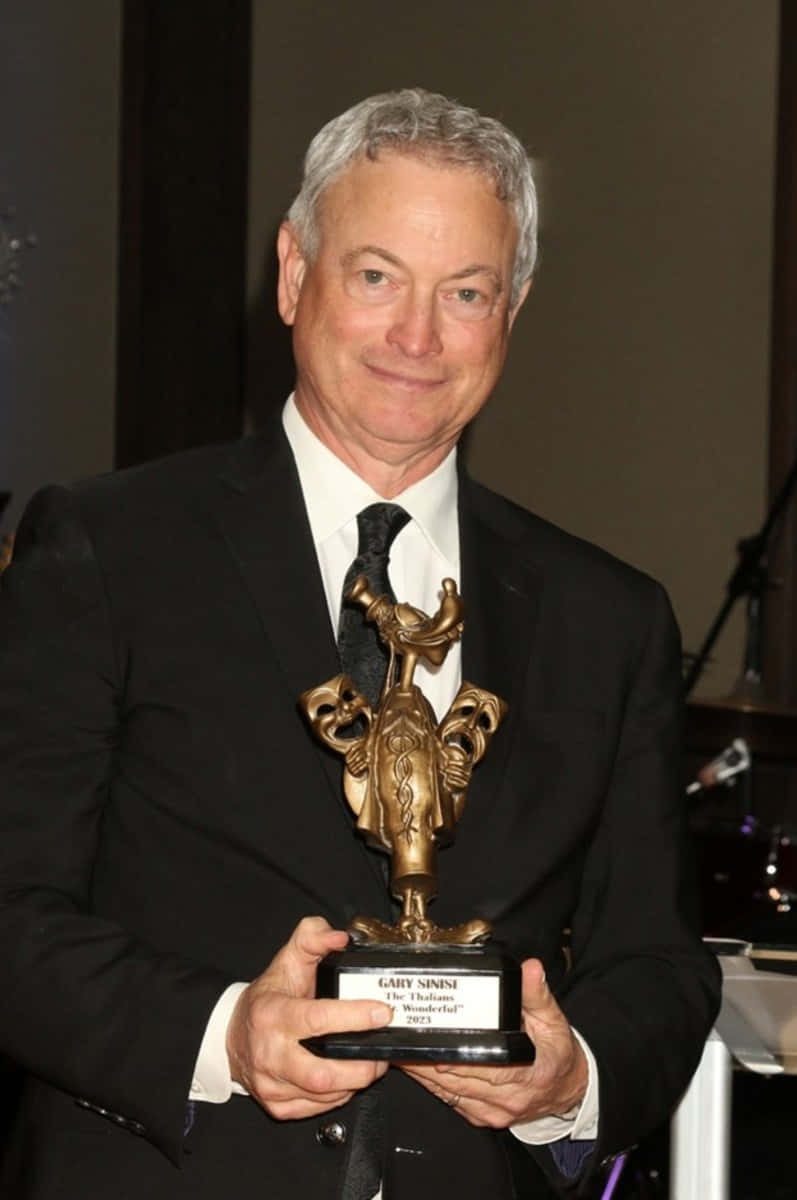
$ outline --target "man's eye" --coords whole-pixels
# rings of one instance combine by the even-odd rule
[[[457,298],[461,301],[467,304],[473,304],[483,299],[482,293],[476,289],[470,288],[462,288],[457,291]]]
[[[364,269],[363,276],[365,283],[369,285],[379,285],[384,281],[385,277],[382,271],[374,269]]]

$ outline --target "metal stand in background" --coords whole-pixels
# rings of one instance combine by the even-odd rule
[[[726,597],[689,669],[684,682],[684,692],[688,696],[698,681],[714,645],[726,623],[736,601],[743,596],[748,596],[748,638],[743,676],[751,675],[750,682],[755,683],[753,676],[758,673],[760,684],[760,613],[763,595],[768,583],[766,568],[763,564],[769,547],[769,541],[777,521],[787,506],[797,481],[797,456],[760,530],[756,535],[740,540],[737,545],[739,560],[726,585]]]

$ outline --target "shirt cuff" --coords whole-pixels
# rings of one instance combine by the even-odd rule
[[[216,1103],[225,1103],[233,1093],[247,1095],[246,1090],[231,1078],[226,1045],[226,1036],[228,1025],[239,997],[248,985],[240,982],[229,985],[220,997],[210,1015],[196,1061],[188,1100]]]
[[[511,1127],[511,1131],[518,1140],[527,1144],[542,1145],[551,1143],[566,1137],[576,1140],[593,1140],[597,1137],[599,1113],[597,1064],[587,1043],[576,1029],[571,1030],[578,1041],[586,1057],[588,1069],[588,1081],[584,1096],[573,1116],[562,1117],[551,1115]]]

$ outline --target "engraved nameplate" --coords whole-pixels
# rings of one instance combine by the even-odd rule
[[[415,971],[403,969],[399,971],[377,970],[341,971],[338,977],[338,996],[342,999],[364,999],[381,1000],[393,1007],[394,1012],[391,1027],[422,1027],[498,1030],[500,1026],[501,981],[498,973],[473,975],[440,971]]]

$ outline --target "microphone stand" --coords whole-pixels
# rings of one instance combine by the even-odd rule
[[[698,681],[713,647],[727,621],[737,599],[746,595],[751,598],[751,606],[758,612],[761,597],[767,581],[766,569],[762,564],[774,526],[788,503],[797,481],[797,455],[785,480],[771,507],[761,528],[756,535],[742,539],[736,544],[739,560],[726,585],[726,596],[684,680],[684,692],[687,697]],[[745,661],[745,672],[751,664]]]

